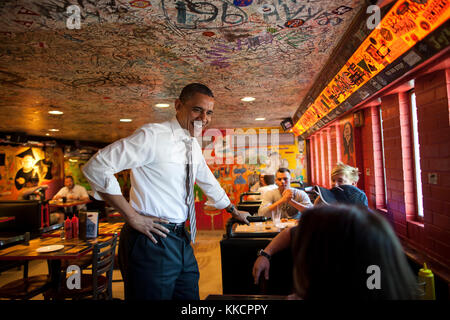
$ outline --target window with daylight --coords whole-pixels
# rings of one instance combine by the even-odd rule
[[[387,189],[386,178],[385,159],[385,152],[384,143],[383,124],[382,110],[380,106],[378,109],[379,116],[380,130],[381,139],[382,161],[383,180],[384,198],[384,204],[383,208],[386,208],[387,204]]]
[[[420,148],[418,136],[418,129],[417,110],[415,94],[413,90],[410,94],[410,100],[412,120],[412,131],[414,151],[414,157],[415,179],[416,196],[417,204],[417,212],[419,219],[423,219],[423,201],[422,184],[420,162]]]

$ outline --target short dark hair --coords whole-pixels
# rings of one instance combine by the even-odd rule
[[[275,184],[275,177],[274,175],[270,175],[266,174],[267,175],[263,175],[263,179],[266,184],[269,185]]]
[[[291,173],[289,169],[287,168],[280,168],[276,171],[282,173],[288,172],[290,174]]]
[[[398,239],[388,221],[382,216],[363,206],[333,205],[335,206],[318,206],[303,212],[293,237],[294,284],[295,292],[304,299],[322,300],[329,299],[385,300],[416,299],[418,291],[416,280]],[[367,285],[367,268],[372,265],[378,266],[381,271],[381,288],[376,290],[370,290]]]
[[[74,182],[74,178],[70,175],[66,176],[65,177],[66,180],[68,178],[72,180],[72,182]]]
[[[214,98],[213,92],[207,86],[200,83],[192,83],[187,85],[182,89],[182,90],[179,97],[180,101],[184,103],[188,100],[196,93],[198,93],[206,95],[210,97]]]

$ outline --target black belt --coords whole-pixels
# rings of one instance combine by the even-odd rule
[[[175,232],[184,231],[185,226],[185,222],[181,222],[183,223],[159,223],[163,226],[170,230]]]

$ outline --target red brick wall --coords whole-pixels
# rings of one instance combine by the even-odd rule
[[[375,174],[376,174],[374,166],[374,145],[372,135],[372,121],[371,108],[365,108],[364,111],[364,125],[361,129],[362,140],[363,164],[362,168],[359,168],[361,175],[365,175],[363,190],[365,190],[366,194],[368,198],[369,207],[375,208],[376,200],[376,193]],[[371,107],[376,109],[378,107]]]
[[[424,235],[415,234],[417,243],[424,239],[425,250],[428,254],[446,263],[447,267],[450,263],[450,138],[449,115],[450,81],[450,69],[435,72],[416,79],[415,83],[416,101],[418,112],[418,120],[419,142],[421,150],[421,162],[423,193],[424,217]],[[428,176],[431,172],[438,175],[437,184],[429,184]]]
[[[450,100],[450,69],[433,72],[415,79],[416,104],[418,111],[418,125],[422,176],[424,216],[422,223],[417,217],[414,164],[413,159],[412,133],[409,94],[405,92],[391,94],[381,98],[381,106],[369,106],[364,109],[364,124],[360,131],[360,143],[356,144],[357,152],[361,152],[362,159],[357,166],[365,176],[362,187],[368,196],[370,207],[385,215],[392,224],[398,236],[421,252],[447,266],[450,265]],[[340,158],[342,143],[338,125],[332,125],[315,133],[315,154],[312,158],[315,162],[315,177],[314,184],[321,184],[322,170],[329,166],[328,152],[334,165]],[[384,153],[385,159],[387,203],[385,204],[381,134],[384,138]],[[321,160],[321,147],[320,142],[322,133],[325,145],[324,154],[325,164]],[[437,184],[430,184],[427,177],[431,173],[437,174]],[[378,107],[382,109],[383,133],[381,129]],[[330,130],[329,136],[326,130]]]
[[[397,94],[393,94],[381,98],[382,102],[381,106],[383,125],[384,148],[387,198],[387,210],[392,223],[396,232],[399,236],[406,237],[407,233],[407,228],[405,212],[404,191],[404,179],[402,165],[402,143],[400,121],[399,98]]]

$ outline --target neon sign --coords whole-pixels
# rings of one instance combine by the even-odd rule
[[[314,125],[327,114],[337,107],[362,86],[386,67],[443,23],[450,18],[450,0],[407,0],[397,2],[382,20],[377,28],[372,31],[338,73],[303,114],[294,126],[293,131],[295,135],[301,135]]]

